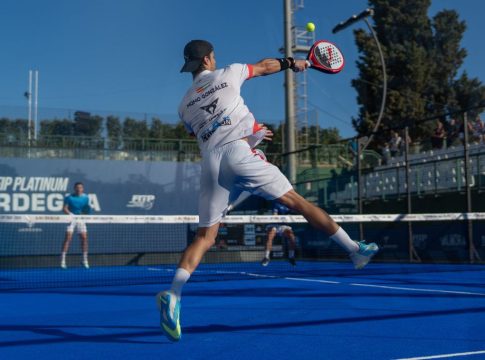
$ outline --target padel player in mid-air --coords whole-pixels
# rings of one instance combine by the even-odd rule
[[[184,97],[179,108],[179,115],[189,132],[196,136],[202,154],[199,205],[199,227],[193,243],[185,250],[177,269],[170,290],[161,292],[156,296],[161,314],[161,327],[168,338],[174,341],[181,340],[180,307],[182,288],[198,265],[206,252],[214,245],[219,225],[226,208],[244,191],[280,202],[296,213],[303,215],[311,225],[327,234],[348,253],[356,268],[363,268],[378,251],[377,245],[353,241],[343,229],[324,211],[311,203],[294,191],[292,185],[277,167],[264,160],[251,150],[264,139],[270,140],[273,134],[265,127],[258,124],[240,94],[240,88],[246,80],[287,70],[297,71],[305,71],[309,64],[304,60],[294,60],[293,58],[265,59],[255,64],[233,64],[217,70],[213,46],[209,42],[202,40],[192,40],[184,48],[185,63],[180,72],[190,72],[194,80]]]

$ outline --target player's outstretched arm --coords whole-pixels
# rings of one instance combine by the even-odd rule
[[[294,71],[305,71],[308,67],[308,63],[304,60],[295,60],[291,58],[274,59],[268,58],[262,60],[257,63],[252,65],[253,71],[252,75],[253,77],[270,75],[287,69],[291,69]]]

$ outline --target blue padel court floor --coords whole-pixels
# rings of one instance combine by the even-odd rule
[[[353,271],[350,263],[300,262],[293,270],[274,262],[265,270],[257,264],[248,265],[233,279],[222,281],[202,281],[204,268],[184,289],[181,316],[183,336],[179,343],[172,343],[164,338],[158,326],[159,314],[156,308],[154,294],[167,287],[168,276],[160,277],[164,284],[124,285],[119,281],[113,286],[78,286],[5,290],[0,293],[0,359],[232,359],[432,359],[436,358],[485,359],[485,265],[455,265],[371,264],[363,271]],[[137,275],[163,273],[164,268],[148,267],[126,267],[123,271]],[[37,272],[31,271],[0,273],[2,281],[19,281]],[[62,274],[67,278],[88,270],[93,281],[109,269],[94,268],[89,270],[71,269]],[[221,276],[226,267],[220,266]]]

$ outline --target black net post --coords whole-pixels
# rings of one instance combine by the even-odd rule
[[[408,126],[405,127],[404,136],[405,146],[404,150],[405,162],[405,181],[406,187],[407,209],[407,213],[410,214],[412,213],[412,206],[411,185],[410,176],[411,170],[409,160],[409,130]],[[414,247],[413,236],[413,229],[412,222],[410,221],[406,224],[408,224],[408,235],[409,257],[409,262],[420,262],[420,259]]]
[[[362,165],[363,149],[360,137],[357,141],[357,185],[358,183],[357,190],[357,197],[358,209],[357,209],[359,214],[363,214],[363,210],[362,187]],[[360,240],[364,240],[364,234],[363,223],[359,222],[359,234]]]
[[[468,120],[467,112],[464,112],[463,117],[464,144],[464,166],[465,176],[466,198],[466,212],[471,213],[473,208],[472,203],[472,191],[470,181],[472,175],[470,169],[469,139],[469,135]],[[472,220],[467,220],[467,231],[469,250],[469,255],[470,263],[474,263],[476,258],[476,250],[474,245],[473,236],[473,224]]]

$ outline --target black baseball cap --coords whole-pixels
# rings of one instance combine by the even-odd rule
[[[213,47],[211,43],[207,41],[203,40],[193,40],[185,45],[184,50],[184,55],[185,63],[180,72],[192,72],[198,69],[201,64],[204,57],[209,55],[213,51]]]

